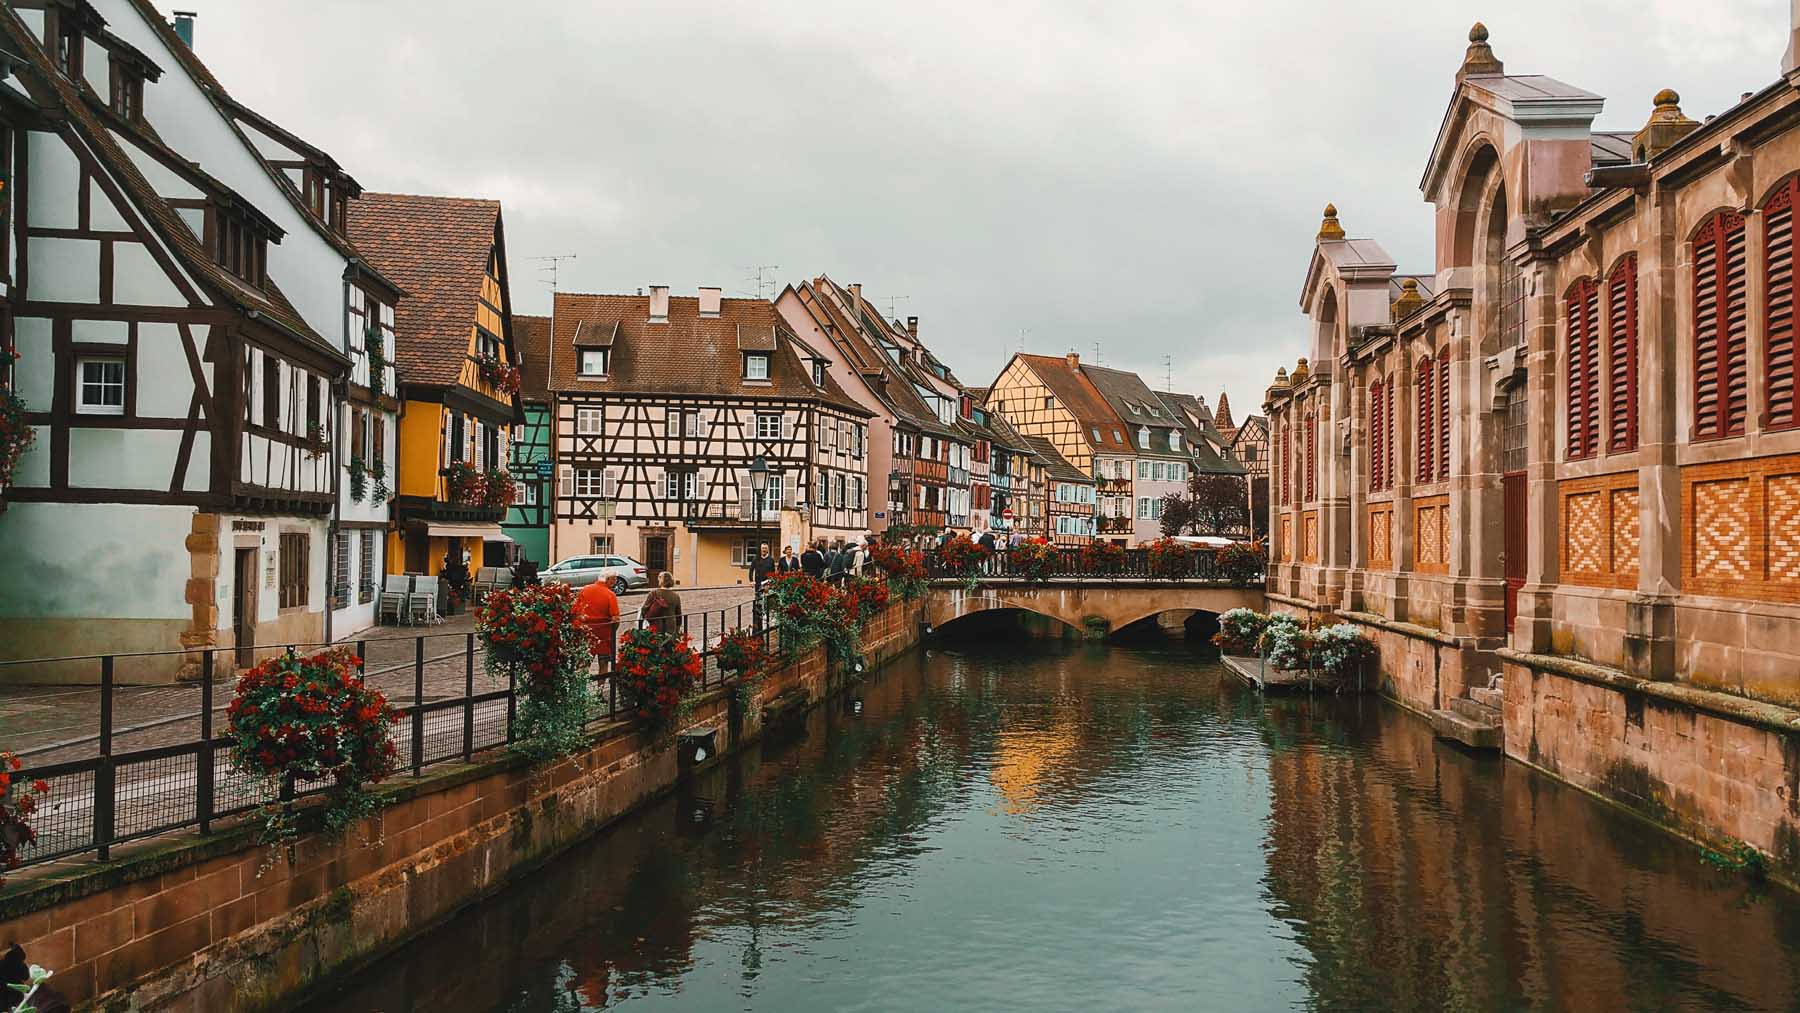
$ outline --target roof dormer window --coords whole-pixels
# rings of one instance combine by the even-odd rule
[[[1169,439],[1171,449],[1178,451],[1182,449],[1181,443],[1182,439],[1179,431],[1171,431]]]
[[[110,63],[110,106],[120,117],[133,122],[141,120],[143,111],[143,96],[145,77],[141,69],[128,63],[115,59]]]
[[[759,381],[769,381],[770,356],[766,353],[746,353],[744,357],[743,376],[744,380]]]
[[[70,78],[78,81],[82,76],[84,36],[81,29],[80,17],[76,12],[49,4],[46,9],[46,38],[58,69]]]
[[[816,359],[812,361],[812,381],[814,386],[822,388],[825,386],[825,379],[826,373],[824,361]]]
[[[1147,449],[1150,447],[1150,430],[1146,427],[1140,427],[1138,431],[1138,444],[1140,448]]]
[[[215,262],[250,285],[260,288],[266,283],[266,235],[240,214],[213,204],[210,208],[212,220],[212,235],[211,246]]]

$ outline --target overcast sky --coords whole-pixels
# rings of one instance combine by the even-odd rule
[[[1378,238],[1406,271],[1432,269],[1430,218],[1417,186],[1474,19],[1483,19],[1510,73],[1543,73],[1607,96],[1599,128],[1637,129],[1659,88],[1674,87],[1696,120],[1775,80],[1788,26],[1785,0],[1523,0],[1405,5],[1354,0],[1264,0],[1258,3],[1037,2],[753,3],[388,0],[180,0],[199,13],[195,47],[235,96],[331,153],[368,189],[500,198],[504,205],[515,308],[548,312],[535,256],[577,254],[561,271],[564,290],[625,293],[655,282],[687,295],[703,284],[754,295],[753,265],[778,265],[784,283],[825,272],[921,319],[921,336],[968,384],[986,385],[1016,347],[1054,355],[1073,349],[1161,384],[1168,355],[1176,388],[1214,398],[1227,388],[1241,416],[1254,407],[1275,367],[1305,353],[1297,297],[1322,205],[1334,200],[1351,235]]]

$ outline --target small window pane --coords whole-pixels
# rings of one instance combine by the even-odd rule
[[[79,361],[79,387],[78,410],[85,413],[106,414],[124,414],[125,364],[123,358],[92,358]]]

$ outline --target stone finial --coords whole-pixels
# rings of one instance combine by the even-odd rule
[[[1664,88],[1653,97],[1653,109],[1644,127],[1632,138],[1633,162],[1646,163],[1700,125],[1683,114],[1679,106],[1680,96],[1675,90]]]
[[[1469,76],[1488,75],[1499,75],[1504,73],[1504,65],[1494,54],[1488,43],[1489,33],[1484,24],[1477,22],[1471,28],[1468,36],[1469,42],[1464,61],[1457,74],[1458,82]]]
[[[1287,389],[1290,385],[1290,380],[1284,367],[1278,367],[1278,371],[1270,385],[1271,389]]]
[[[1308,360],[1304,357],[1300,357],[1297,361],[1296,369],[1292,375],[1292,382],[1297,384],[1307,378],[1309,374]]]
[[[1393,321],[1398,322],[1419,309],[1424,303],[1417,279],[1408,277],[1402,281],[1402,291],[1392,304],[1391,313]]]
[[[1328,241],[1343,240],[1346,235],[1338,219],[1335,204],[1329,202],[1324,209],[1322,222],[1317,237],[1318,241]]]

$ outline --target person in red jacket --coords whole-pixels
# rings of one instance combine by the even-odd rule
[[[575,612],[577,620],[587,633],[591,649],[602,673],[609,671],[614,655],[620,610],[617,596],[606,582],[597,580],[582,589],[576,597]]]

